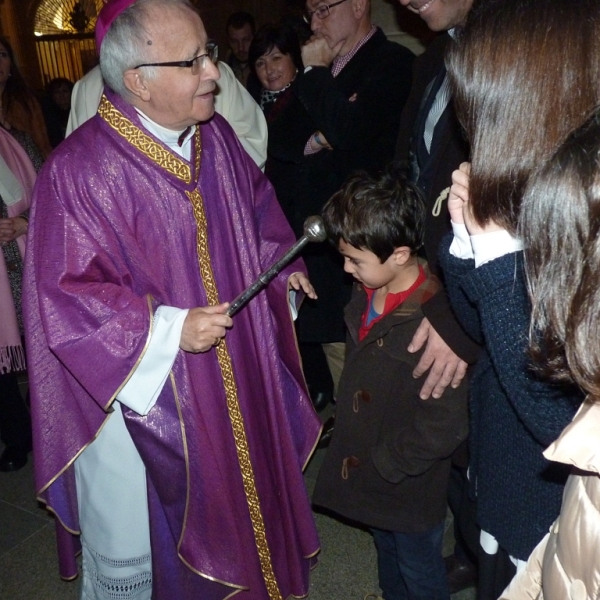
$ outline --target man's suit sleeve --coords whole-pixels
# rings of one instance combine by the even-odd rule
[[[438,147],[435,159],[435,172],[430,191],[425,200],[427,215],[425,223],[425,241],[426,257],[432,272],[444,280],[438,264],[438,249],[444,234],[451,231],[450,223],[445,202],[438,216],[433,216],[433,208],[441,191],[451,184],[451,171],[459,166],[460,162],[467,159],[461,138],[458,144],[454,138],[461,135],[459,126],[453,114],[444,133],[448,136],[439,142],[443,147]],[[411,93],[402,112],[395,156],[397,162],[409,165],[415,125],[424,102],[424,96],[429,85],[443,67],[445,49],[450,40],[448,34],[443,34],[434,40],[424,53],[415,60]],[[461,359],[470,364],[476,362],[480,351],[479,347],[467,334],[458,322],[450,304],[445,288],[422,306],[423,313],[434,329],[446,343]]]
[[[463,360],[469,364],[475,363],[480,353],[480,347],[465,332],[457,320],[450,305],[449,299],[445,290],[442,290],[430,300],[422,306],[423,313],[430,323],[433,328],[442,338],[451,349],[456,354]]]

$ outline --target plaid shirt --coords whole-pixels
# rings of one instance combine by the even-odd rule
[[[377,29],[376,26],[372,26],[371,30],[360,40],[355,45],[348,53],[342,56],[337,56],[334,60],[332,64],[331,70],[333,77],[337,77],[343,69],[356,54],[361,47],[370,39]]]

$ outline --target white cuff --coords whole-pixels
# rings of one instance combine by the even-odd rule
[[[296,304],[296,297],[297,291],[293,289],[290,289],[289,292],[289,298],[288,296],[292,320],[294,321],[297,319],[298,315],[298,310]]]
[[[166,306],[159,306],[154,316],[154,327],[146,353],[130,379],[117,396],[117,400],[140,415],[147,415],[156,402],[171,370],[179,349],[183,324],[189,310]]]
[[[522,241],[505,230],[503,230],[470,236],[475,260],[475,266],[478,267],[484,264],[507,254],[516,252],[522,250],[523,246]]]
[[[450,254],[460,259],[474,259],[472,244],[471,246],[471,239],[466,228],[465,224],[458,224],[451,221],[454,234],[454,238],[449,249]]]

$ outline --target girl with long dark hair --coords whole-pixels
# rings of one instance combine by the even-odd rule
[[[471,11],[467,24],[448,54],[447,63],[457,111],[471,148],[470,180],[466,194],[468,165],[454,175],[456,183],[448,200],[455,235],[442,249],[441,258],[455,311],[471,335],[485,346],[471,379],[471,460],[469,474],[473,494],[477,496],[477,520],[482,529],[478,597],[495,599],[546,533],[559,512],[567,468],[545,459],[542,453],[570,421],[582,399],[579,389],[548,381],[532,370],[527,340],[531,314],[523,265],[522,240],[518,234],[521,202],[529,177],[538,165],[552,154],[573,127],[579,124],[600,99],[600,4],[594,0],[490,0],[480,3]]]

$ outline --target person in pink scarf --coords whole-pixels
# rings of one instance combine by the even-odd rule
[[[0,438],[6,446],[0,458],[0,471],[16,471],[27,463],[27,455],[31,448],[31,423],[28,409],[19,391],[17,373],[25,369],[25,355],[22,343],[21,290],[22,269],[28,223],[28,213],[31,194],[36,175],[33,165],[26,152],[11,134],[0,127],[0,313],[2,317],[0,321]]]

